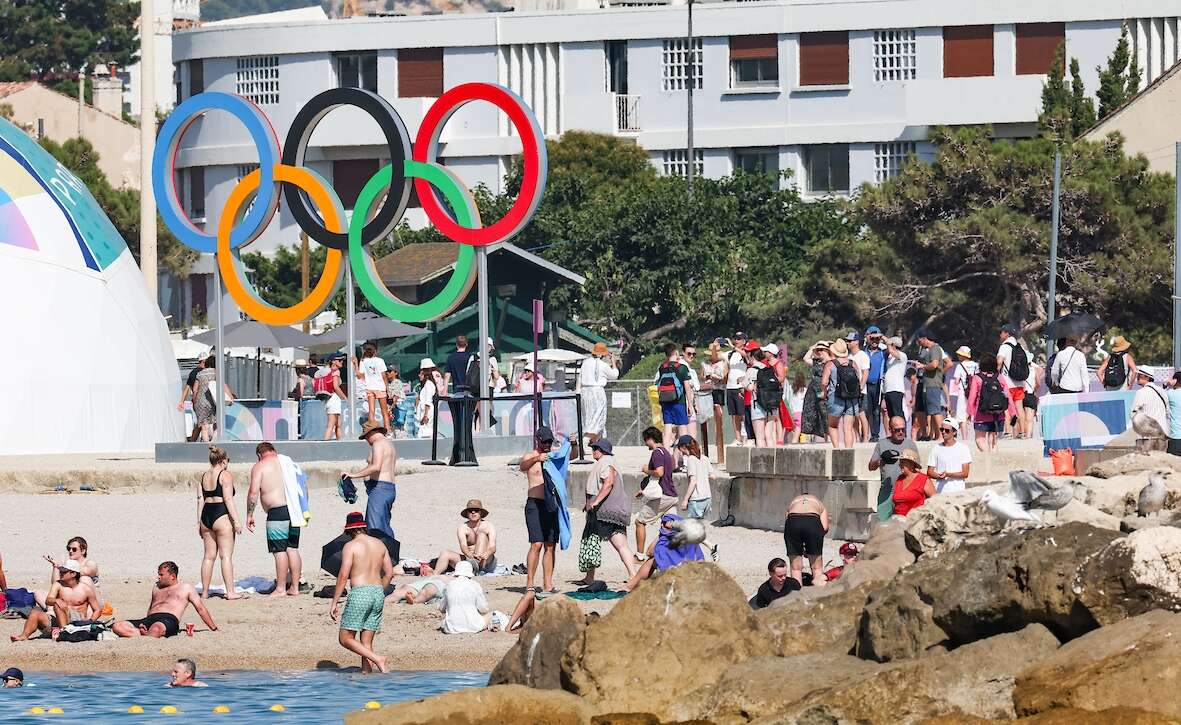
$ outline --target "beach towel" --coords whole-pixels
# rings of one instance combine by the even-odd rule
[[[279,453],[278,458],[283,473],[285,486],[286,502],[290,515],[291,525],[295,527],[304,527],[310,520],[310,514],[306,473],[288,456]]]
[[[565,592],[566,596],[572,599],[583,601],[596,600],[609,600],[621,598],[628,593],[621,590],[584,591],[580,590],[579,591]]]
[[[679,532],[661,527],[653,553],[655,561],[655,568],[659,571],[663,571],[686,561],[700,561],[704,558],[699,544],[688,544],[678,547],[672,546],[672,538]],[[675,514],[666,514],[661,518],[662,523],[673,521],[681,521],[682,517]]]
[[[546,507],[552,511],[556,505],[559,521],[559,543],[562,550],[568,549],[571,541],[571,522],[566,499],[567,490],[566,483],[569,467],[570,441],[566,438],[561,438],[557,449],[550,452],[543,463],[543,473],[547,479],[546,494]]]

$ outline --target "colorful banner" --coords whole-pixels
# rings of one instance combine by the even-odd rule
[[[298,436],[297,420],[298,403],[290,400],[245,400],[235,402],[226,407],[225,414],[226,418],[225,437],[230,440],[245,441],[275,441],[296,440]]]
[[[1042,397],[1039,406],[1039,412],[1045,455],[1049,455],[1049,450],[1068,448],[1075,450],[1087,448],[1101,448],[1130,427],[1131,412],[1135,391],[1122,390],[1068,394],[1053,394]]]

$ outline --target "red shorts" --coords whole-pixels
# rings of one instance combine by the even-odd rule
[[[1012,399],[1015,403],[1019,403],[1023,400],[1025,395],[1025,391],[1023,386],[1017,386],[1009,389],[1010,394]]]

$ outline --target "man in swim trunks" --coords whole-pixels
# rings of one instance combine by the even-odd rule
[[[365,519],[369,531],[378,531],[394,539],[394,533],[391,523],[391,512],[396,498],[395,469],[397,458],[393,442],[387,436],[387,430],[382,424],[371,418],[363,426],[360,439],[366,441],[372,448],[365,467],[355,472],[343,471],[343,475],[352,478],[366,478],[365,485],[367,496]]]
[[[794,498],[789,505],[784,526],[784,537],[787,553],[791,563],[791,574],[802,586],[803,557],[808,556],[814,586],[824,586],[827,580],[823,572],[823,548],[824,538],[829,529],[828,513],[823,503],[816,496],[805,494]]]
[[[347,581],[349,590],[343,614],[340,618],[339,644],[362,657],[361,668],[364,673],[372,672],[375,665],[382,674],[388,672],[387,658],[377,655],[372,648],[375,637],[381,630],[381,621],[384,605],[384,588],[394,579],[394,569],[387,547],[378,539],[367,534],[365,518],[359,511],[347,515],[344,532],[352,536],[352,540],[345,544],[342,553],[342,561],[331,604],[330,617],[336,622],[339,614],[339,601]]]
[[[302,564],[302,560],[298,550],[301,528],[293,525],[287,505],[286,487],[282,469],[275,449],[271,443],[263,441],[256,446],[256,455],[259,461],[251,468],[250,483],[247,498],[247,529],[251,532],[255,530],[254,510],[261,500],[263,509],[267,512],[266,531],[268,551],[274,556],[276,571],[276,586],[270,596],[298,595]]]
[[[178,567],[174,562],[164,561],[157,569],[158,579],[151,596],[147,615],[141,619],[115,622],[111,630],[120,637],[131,637],[144,636],[156,638],[176,636],[180,629],[180,619],[191,604],[210,631],[218,631],[218,627],[192,584],[178,582]]]
[[[59,565],[55,565],[55,571],[58,577],[51,587],[46,597],[45,608],[35,605],[30,611],[24,628],[21,635],[11,636],[10,640],[14,642],[27,640],[38,629],[55,638],[58,630],[72,622],[96,619],[99,615],[101,607],[98,601],[95,589],[82,575],[82,566],[77,560],[69,559]]]
[[[547,427],[542,426],[535,431],[535,449],[525,454],[521,459],[519,465],[520,470],[526,473],[528,489],[524,512],[530,546],[527,556],[527,574],[526,589],[532,590],[539,557],[542,559],[544,592],[554,591],[553,578],[556,545],[560,534],[559,513],[547,509],[543,465],[551,455],[555,440],[553,432]]]

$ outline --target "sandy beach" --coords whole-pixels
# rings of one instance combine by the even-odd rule
[[[100,569],[101,598],[110,602],[118,619],[143,617],[160,561],[175,560],[183,580],[198,583],[202,547],[197,531],[196,476],[185,490],[121,489],[92,493],[7,493],[0,497],[0,527],[9,533],[0,549],[9,587],[47,588],[50,569],[41,556],[65,557],[64,541],[74,535],[84,536]],[[300,669],[357,665],[355,658],[336,643],[337,627],[328,617],[329,601],[308,595],[277,600],[256,596],[242,602],[211,598],[208,606],[221,631],[208,632],[191,608],[181,622],[196,623],[195,635],[162,640],[143,639],[69,644],[46,640],[8,643],[8,635],[18,633],[24,620],[0,620],[0,664],[32,670],[75,671],[158,671],[166,669],[179,657],[192,657],[205,669]],[[509,565],[524,561],[528,544],[522,514],[526,479],[503,459],[489,459],[470,469],[412,467],[399,477],[393,522],[404,556],[428,560],[444,548],[454,549],[460,510],[469,498],[481,498],[498,530],[498,560]],[[397,670],[491,670],[515,639],[507,634],[445,635],[436,630],[440,617],[433,605],[387,605],[377,647]],[[765,579],[765,562],[783,554],[782,534],[735,527],[709,528],[709,537],[720,545],[721,563],[749,594]],[[318,569],[321,547],[339,534],[347,512],[364,508],[364,493],[355,505],[346,504],[330,489],[311,490],[313,517],[300,542],[308,581],[318,588],[335,580]],[[259,576],[273,578],[273,559],[266,551],[263,526],[239,537],[235,558],[236,577]],[[523,590],[524,576],[481,577],[492,608],[510,612]],[[577,543],[558,555],[554,582],[566,592],[577,588]],[[612,549],[606,545],[600,575],[614,587],[626,579],[625,570]],[[243,521],[248,467],[237,463],[231,467],[237,482],[236,504]],[[624,466],[638,467],[646,452],[638,448],[619,451]],[[612,601],[579,602],[586,611],[608,611]],[[581,532],[582,516],[572,511],[573,531]],[[832,560],[839,542],[829,542]],[[220,572],[215,568],[214,585],[220,584]]]

